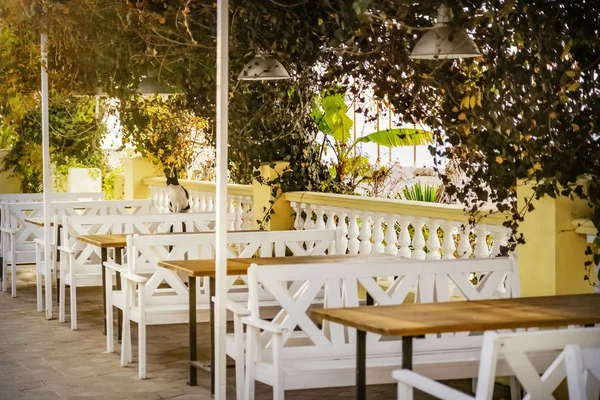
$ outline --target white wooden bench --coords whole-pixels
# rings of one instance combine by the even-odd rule
[[[43,239],[43,229],[36,230],[38,236],[33,238],[33,253],[38,275],[38,282],[48,274],[57,274],[57,262],[60,256],[58,255],[55,240],[60,241],[60,234],[62,217],[67,216],[120,215],[138,215],[147,214],[152,211],[152,204],[150,200],[92,200],[88,201],[51,202],[51,211],[53,224],[52,229],[50,265],[46,267],[43,262],[44,258],[45,242]],[[44,213],[40,202],[39,207],[35,212],[37,217],[42,217]],[[51,298],[52,287],[49,284],[46,289],[51,294],[46,298]],[[31,224],[25,224],[27,228],[31,228]],[[47,303],[47,311],[52,307]],[[12,269],[14,270],[16,266],[13,262]],[[19,235],[18,230],[15,235]],[[27,252],[32,252],[29,248]]]
[[[43,202],[43,193],[14,193],[12,194],[0,194],[0,228],[5,227],[5,222],[2,216],[2,203],[22,203]],[[102,191],[97,193],[53,193],[49,196],[51,201],[69,201],[104,200],[105,195]],[[2,241],[4,235],[0,235],[0,280],[3,280],[3,271],[1,267],[3,264],[3,250]],[[7,224],[6,227],[11,226]]]
[[[124,281],[123,290],[119,292],[114,291],[107,281],[107,321],[112,321],[112,305],[122,309],[124,318],[121,355],[121,362],[123,366],[131,361],[130,321],[138,323],[138,351],[139,375],[143,380],[146,376],[145,350],[146,346],[146,325],[187,323],[189,311],[188,289],[182,278],[172,271],[156,266],[160,260],[201,259],[213,259],[215,252],[215,234],[201,234],[199,235],[184,235],[134,236],[129,239],[127,251],[130,256],[127,269],[107,262],[108,267],[121,272],[121,276]],[[306,231],[250,231],[228,232],[227,237],[229,248],[228,258],[261,256],[259,257],[286,256],[286,251],[298,256],[321,255],[338,246],[339,234],[337,230],[326,229]],[[228,301],[232,304],[247,304],[247,280],[245,276],[229,276],[227,281]],[[197,297],[197,322],[209,321],[210,298],[208,278],[204,278],[202,285],[198,280]],[[228,355],[239,360],[238,368],[242,368],[238,371],[243,377],[243,349],[229,347]],[[271,296],[267,293],[258,293],[257,297],[263,306],[275,305]],[[107,328],[107,352],[113,352],[112,327]],[[162,283],[166,283],[168,288],[158,287]]]
[[[59,248],[62,255],[60,265],[60,279],[59,292],[60,296],[59,321],[65,323],[65,298],[66,286],[70,287],[70,320],[72,329],[77,330],[77,287],[102,286],[101,249],[91,244],[85,243],[76,238],[81,235],[104,234],[151,234],[175,232],[204,232],[212,230],[216,218],[215,213],[187,213],[183,214],[160,214],[128,215],[118,214],[86,216],[63,216],[62,221],[62,244]],[[41,288],[38,288],[38,308],[41,300]],[[230,214],[229,219],[233,220],[236,215]]]
[[[317,292],[325,290],[325,307],[353,307],[359,305],[359,286],[363,287],[377,305],[401,304],[406,301],[425,302],[451,301],[451,281],[467,300],[514,297],[519,295],[519,283],[516,261],[510,257],[485,259],[435,260],[425,261],[408,260],[363,262],[350,264],[291,265],[268,268],[253,265],[249,271],[249,315],[240,319],[247,326],[246,341],[246,398],[254,398],[254,380],[273,386],[274,399],[282,399],[285,390],[327,387],[353,386],[355,382],[356,331],[327,321],[321,327],[309,317],[308,310]],[[479,333],[458,333],[454,334],[431,335],[415,339],[413,363],[416,371],[437,379],[476,378],[482,337]],[[400,367],[402,342],[400,338],[386,338],[368,333],[367,380],[369,384],[393,383],[391,371]],[[263,291],[269,292],[281,306],[281,311],[271,322],[263,319],[262,307],[257,294]],[[378,282],[389,279],[393,283],[386,289],[382,289]],[[483,276],[476,285],[469,280],[473,275]],[[411,292],[416,293],[413,300],[406,300]]]
[[[586,399],[586,392],[588,399],[598,399],[600,391],[600,327],[593,328],[559,329],[530,332],[508,333],[485,332],[481,351],[476,393],[474,397],[410,370],[398,370],[393,372],[393,376],[398,382],[398,400],[413,400],[413,387],[441,399],[452,400],[464,400],[491,399],[493,395],[495,376],[507,372],[498,370],[508,368],[524,387],[527,394],[526,399],[551,399],[553,393],[564,378],[568,376],[569,398],[574,399]],[[532,360],[542,352],[555,351],[558,355],[547,370],[540,376]],[[504,360],[503,365],[499,365],[499,360]]]

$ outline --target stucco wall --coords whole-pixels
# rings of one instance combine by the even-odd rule
[[[15,193],[21,193],[20,182],[19,180],[13,177],[10,177],[10,172],[6,171],[2,171],[4,172],[0,172],[0,194]],[[2,165],[2,161],[9,150],[0,150],[0,165]]]

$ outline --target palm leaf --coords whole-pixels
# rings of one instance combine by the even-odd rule
[[[433,138],[432,133],[428,131],[410,128],[396,128],[374,132],[368,135],[362,137],[357,141],[367,143],[372,142],[382,146],[391,147],[411,146],[422,145],[430,143],[433,143]]]

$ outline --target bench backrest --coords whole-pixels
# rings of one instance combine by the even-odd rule
[[[15,249],[19,252],[20,262],[35,262],[35,248],[34,239],[43,237],[43,229],[24,222],[25,218],[43,218],[43,203],[39,202],[2,203],[1,223],[3,228],[11,228],[16,230],[14,239]],[[148,214],[151,209],[151,200],[121,200],[113,201],[94,200],[90,201],[51,202],[52,218],[57,217],[79,215],[117,215]],[[56,237],[58,227],[55,223],[52,238]]]
[[[325,292],[324,307],[355,307],[359,305],[359,286],[374,299],[376,305],[388,305],[401,304],[408,300],[409,293],[415,293],[413,302],[445,302],[451,300],[450,282],[454,283],[465,299],[472,300],[513,297],[519,297],[519,285],[516,258],[498,258],[418,261],[411,260],[359,262],[339,264],[283,265],[272,268],[253,265],[249,271],[249,308],[252,317],[260,318],[261,307],[257,294],[266,290],[281,306],[281,312],[272,320],[286,329],[288,333],[284,337],[284,347],[290,338],[295,338],[283,349],[295,357],[327,351],[331,354],[347,354],[354,351],[355,330],[325,321],[321,327],[309,318],[308,310],[320,290]],[[415,339],[415,351],[460,348],[476,348],[481,345],[481,335],[470,335],[466,333],[428,335],[423,339]],[[381,339],[380,335],[368,334],[369,352],[385,354],[401,348],[401,340]],[[267,349],[271,336],[266,332],[261,335],[262,349],[269,358]],[[388,279],[392,282],[386,290],[379,286],[382,279]],[[470,279],[475,276],[481,277],[477,283]]]
[[[96,200],[104,200],[106,195],[102,192],[90,192],[88,193],[52,193],[50,196],[51,201],[73,201]],[[43,193],[12,193],[10,194],[0,194],[0,202],[18,203],[25,202],[43,202]]]
[[[167,260],[198,259],[215,259],[215,233],[202,233],[204,234],[133,236],[128,239],[127,253],[136,257],[128,257],[128,267],[131,272],[138,274],[152,273],[146,285],[145,295],[147,304],[184,303],[188,302],[187,288],[180,277],[172,271],[157,267],[158,261]],[[287,251],[294,255],[323,255],[331,245],[338,241],[339,235],[336,230],[325,229],[306,231],[246,231],[228,232],[227,237],[229,258],[261,256],[259,257],[285,256]],[[227,284],[230,298],[235,301],[247,301],[246,284],[234,285],[240,278],[245,283],[247,277],[229,276]],[[208,283],[206,278],[200,285],[198,301],[208,303]],[[165,282],[171,287],[170,295],[165,295],[166,291],[158,286]],[[314,243],[310,251],[305,249],[308,240]],[[154,270],[148,268],[148,263],[155,266]],[[264,299],[263,294],[258,294],[258,298]]]
[[[79,241],[77,237],[81,235],[104,234],[151,234],[175,232],[206,232],[212,230],[216,217],[216,213],[163,214],[131,215],[118,215],[62,216],[62,244],[77,251],[73,259],[76,264],[82,265],[88,262],[98,263],[101,256],[99,247]],[[228,219],[232,219],[236,216],[231,214]]]

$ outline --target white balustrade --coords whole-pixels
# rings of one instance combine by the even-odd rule
[[[237,194],[229,194],[227,208],[229,213],[235,213],[238,217],[236,221],[231,222],[229,229],[252,229],[254,224],[252,208],[253,206],[253,196]],[[209,192],[193,189],[188,189],[190,208],[191,212],[215,212],[215,206],[216,194],[213,192]],[[150,185],[148,187],[152,194],[153,208],[159,213],[169,213],[169,198],[166,186]]]
[[[296,214],[294,225],[295,229],[306,229],[339,228],[343,237],[338,253],[358,254],[381,253],[416,259],[444,259],[499,256],[501,246],[506,246],[510,230],[502,225],[499,216],[491,224],[479,223],[473,228],[468,223],[468,218],[461,207],[437,204],[387,200],[360,197],[314,193],[286,193],[285,195]]]

